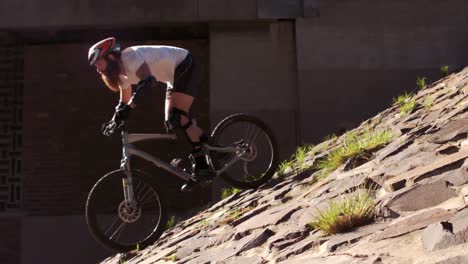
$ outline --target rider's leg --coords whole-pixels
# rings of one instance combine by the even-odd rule
[[[206,142],[207,138],[200,127],[198,127],[194,119],[190,119],[189,114],[194,98],[193,96],[186,94],[177,92],[173,92],[168,96],[166,97],[165,112],[165,119],[176,129],[182,130],[180,134],[186,135],[187,139],[191,142],[193,148],[191,155],[194,165],[194,171],[196,175],[209,176],[210,172],[205,156],[203,152],[202,145]],[[179,121],[179,124],[174,123]]]
[[[173,92],[171,95],[166,98],[165,107],[165,120],[168,121],[169,119],[171,109],[175,107],[176,108],[181,110],[187,113],[189,113],[194,100],[194,97],[187,94],[177,92]],[[192,124],[186,131],[189,138],[191,142],[200,142],[200,136],[204,133],[196,124]],[[189,122],[189,118],[187,116],[181,115],[181,126],[185,125]]]
[[[187,191],[191,190],[192,186],[198,182],[205,182],[213,177],[204,154],[202,144],[207,141],[207,137],[199,127],[190,119],[189,114],[192,103],[198,92],[201,88],[203,84],[203,79],[204,75],[202,66],[197,58],[188,53],[182,62],[176,68],[174,74],[174,80],[173,87],[168,87],[166,97],[166,103],[165,112],[167,121],[176,120],[180,122],[179,129],[183,129],[183,133],[179,133],[187,136],[192,144],[193,149],[191,155],[196,181],[189,181],[182,187],[182,191]]]

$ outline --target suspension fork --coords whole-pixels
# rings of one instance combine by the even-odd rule
[[[120,168],[124,171],[126,177],[122,178],[123,188],[123,192],[125,201],[133,207],[136,208],[136,200],[134,195],[133,182],[132,171],[131,173],[130,157],[126,147],[126,142],[124,142],[123,149],[123,156],[121,162]]]

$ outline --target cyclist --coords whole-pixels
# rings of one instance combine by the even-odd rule
[[[181,191],[189,191],[197,184],[201,182],[209,182],[212,178],[212,173],[204,155],[202,146],[207,141],[207,137],[190,115],[190,110],[198,90],[201,86],[203,75],[201,66],[198,61],[188,50],[176,47],[155,45],[147,46],[133,46],[122,50],[114,37],[110,37],[96,43],[89,49],[88,58],[90,65],[95,67],[105,84],[111,91],[120,93],[120,98],[112,118],[108,124],[115,123],[120,123],[128,119],[130,113],[135,106],[141,93],[146,89],[160,88],[166,86],[165,113],[165,127],[168,132],[173,132],[188,139],[192,146],[190,157],[195,180],[182,185]],[[107,136],[111,134],[108,126],[104,126],[103,133]]]

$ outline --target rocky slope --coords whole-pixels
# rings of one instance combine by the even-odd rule
[[[331,139],[317,146],[305,157],[300,174],[298,168],[288,168],[282,177],[278,177],[257,190],[242,191],[221,201],[191,218],[181,222],[164,233],[158,242],[130,257],[126,256],[126,263],[338,263],[468,263],[468,101],[468,67],[464,70],[429,85],[407,100],[415,102],[414,108],[407,111],[396,105],[363,122],[355,131],[391,129],[391,140],[382,148],[367,154],[365,159],[348,161],[320,180],[316,179],[322,172],[314,166],[343,144],[346,135]],[[306,224],[316,219],[318,208],[326,209],[331,200],[338,199],[347,195],[357,188],[371,188],[375,188],[375,218],[373,222],[347,232],[328,236]],[[120,254],[106,259],[102,263],[119,263],[124,256]]]

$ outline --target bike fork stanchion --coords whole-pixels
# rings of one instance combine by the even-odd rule
[[[124,200],[133,208],[136,208],[136,202],[134,194],[132,177],[129,160],[124,150],[124,156],[121,162],[121,168],[124,172],[126,176],[122,179],[123,185]]]

